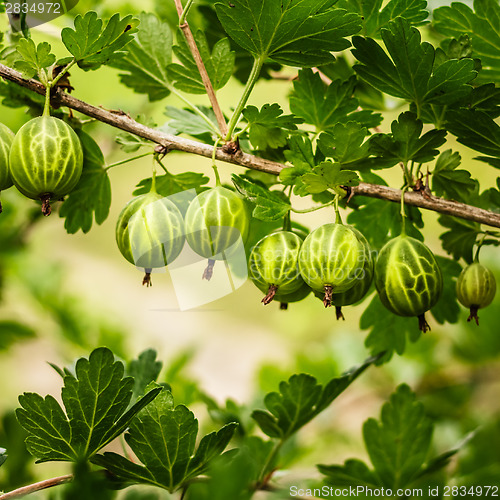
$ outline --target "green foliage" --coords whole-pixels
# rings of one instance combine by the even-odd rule
[[[5,461],[6,460],[8,456],[7,454],[7,450],[4,448],[0,448],[0,466],[2,466]]]
[[[123,55],[122,49],[131,41],[140,21],[129,14],[121,19],[119,13],[115,14],[105,23],[97,16],[96,12],[90,11],[83,16],[77,15],[74,22],[74,29],[67,27],[62,30],[61,35],[62,40],[67,49],[71,53],[79,67],[85,71],[97,69],[104,64],[108,64],[113,59]],[[58,64],[67,64],[71,59],[60,60]]]
[[[111,451],[94,457],[93,462],[104,467],[127,482],[150,484],[164,488],[171,492],[183,487],[188,481],[204,472],[210,462],[224,451],[236,428],[235,422],[228,424],[219,430],[203,437],[195,451],[195,445],[198,432],[198,421],[187,407],[181,405],[174,407],[173,397],[169,391],[163,390],[153,403],[144,408],[131,423],[125,438],[132,450],[144,465],[139,465]]]
[[[360,31],[360,17],[356,14],[349,13],[344,10],[333,7],[335,0],[302,0],[297,3],[289,1],[278,3],[273,0],[242,0],[235,4],[215,3],[217,14],[226,32],[242,47],[255,57],[263,60],[268,57],[281,64],[304,67],[313,67],[333,61],[333,55],[329,52],[345,50],[351,44],[344,38]]]
[[[35,330],[31,327],[18,321],[10,320],[0,320],[0,351],[6,350],[14,344],[26,340],[31,339],[36,336]]]
[[[42,42],[37,45],[35,43],[31,38],[21,38],[17,47],[17,51],[21,59],[14,62],[14,67],[21,72],[24,78],[28,79],[38,75],[40,71],[49,67],[54,64],[56,59],[55,55],[51,53],[51,45],[46,42]]]
[[[293,92],[290,97],[290,109],[297,116],[303,118],[305,122],[314,126],[317,132],[331,130],[339,123],[344,123],[348,121],[356,121],[367,127],[375,127],[380,124],[381,119],[380,115],[366,110],[358,111],[359,102],[353,94],[357,79],[353,76],[346,80],[336,79],[328,86],[323,82],[319,73],[315,73],[309,69],[301,69],[299,73],[299,78],[293,82]]]
[[[131,401],[135,401],[140,397],[144,395],[147,387],[151,382],[156,382],[157,379],[161,371],[163,364],[162,362],[156,360],[157,352],[153,349],[148,349],[139,354],[138,358],[131,361],[126,368],[127,375],[133,378],[134,383]]]
[[[500,6],[496,0],[474,0],[474,11],[466,4],[459,2],[453,2],[451,6],[446,6],[436,9],[433,14],[434,19],[433,26],[440,33],[449,37],[459,38],[462,34],[466,34],[471,38],[472,52],[473,56],[481,59],[482,69],[478,78],[482,82],[500,82],[500,66],[497,55],[500,50],[500,26],[497,21],[500,15]]]
[[[123,84],[137,92],[147,94],[150,101],[161,100],[170,94],[167,66],[172,62],[172,35],[169,25],[158,20],[154,14],[143,13],[138,16],[140,23],[137,34],[134,39],[127,44],[125,53],[118,57],[111,60],[110,65],[124,72],[120,74],[120,80]]]
[[[360,63],[354,66],[358,76],[377,89],[392,96],[402,98],[415,104],[419,111],[424,104],[451,104],[466,97],[471,91],[470,83],[476,76],[473,59],[449,60],[439,65],[435,65],[435,48],[427,42],[421,42],[421,33],[404,18],[398,18],[380,32],[388,53],[373,39],[354,36],[353,41],[354,49],[353,54]]]
[[[312,173],[307,173],[301,177],[301,181],[305,190],[309,193],[321,193],[330,189],[341,196],[345,196],[345,190],[341,187],[349,187],[359,185],[359,178],[356,172],[348,170],[341,170],[340,164],[332,163],[327,161],[321,163],[313,169]]]
[[[82,176],[73,191],[67,197],[60,210],[60,216],[65,218],[65,227],[68,234],[73,234],[80,230],[84,233],[90,232],[94,216],[97,224],[101,224],[108,218],[111,202],[111,186],[105,163],[104,157],[98,145],[91,136],[80,130],[78,134],[82,145],[84,160]]]
[[[405,18],[411,24],[417,26],[425,23],[429,13],[425,10],[427,6],[427,0],[391,0],[385,3],[381,0],[340,0],[336,5],[349,11],[357,13],[362,17],[363,23],[362,35],[374,38],[380,38],[380,30],[385,27],[392,21],[399,17]]]
[[[325,475],[327,484],[338,486],[364,486],[376,489],[383,487],[393,490],[414,486],[415,482],[434,473],[446,465],[451,457],[458,452],[456,448],[430,461],[427,461],[433,430],[432,422],[425,414],[424,405],[416,400],[416,396],[407,385],[401,384],[384,405],[381,412],[380,421],[370,417],[363,425],[363,438],[373,469],[369,468],[364,462],[356,459],[347,460],[343,465],[319,465],[318,469]]]
[[[473,259],[473,248],[477,238],[481,231],[479,224],[474,222],[445,215],[439,216],[439,223],[448,230],[440,236],[444,250],[451,255],[457,260],[463,258],[467,263],[471,263]]]
[[[329,406],[349,385],[373,363],[378,359],[369,357],[363,364],[348,371],[341,376],[330,380],[324,387],[312,376],[305,374],[294,375],[286,382],[280,382],[279,393],[275,392],[268,393],[264,400],[267,410],[255,410],[251,415],[264,433],[273,438],[287,439]]]
[[[214,90],[218,90],[224,87],[229,80],[233,72],[234,67],[235,55],[231,49],[229,40],[226,38],[217,40],[211,52],[204,32],[200,30],[196,33],[195,38],[196,43]],[[177,41],[178,46],[174,46],[174,52],[177,58],[182,64],[171,64],[168,68],[168,72],[170,79],[174,82],[176,88],[182,91],[195,94],[202,94],[206,93],[205,87],[202,80],[196,63],[182,32],[178,32]]]
[[[288,136],[290,131],[297,130],[296,124],[302,123],[302,120],[292,115],[283,115],[283,111],[279,105],[275,104],[265,104],[260,110],[254,106],[247,106],[243,111],[243,115],[247,122],[249,127],[249,138],[254,148],[264,150],[268,148],[275,149],[286,145]]]
[[[88,459],[123,432],[129,425],[133,417],[147,404],[156,397],[160,389],[153,389],[127,411],[125,411],[131,399],[134,381],[128,377],[124,378],[124,365],[115,359],[108,348],[98,348],[91,353],[89,359],[81,358],[77,362],[74,376],[68,373],[64,376],[64,386],[61,392],[65,413],[54,397],[50,396],[43,397],[35,393],[25,393],[18,398],[21,406],[16,412],[19,422],[28,433],[26,444],[28,449],[40,462],[53,461],[79,461]]]

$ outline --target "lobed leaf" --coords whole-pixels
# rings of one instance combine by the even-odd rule
[[[150,101],[160,100],[170,95],[170,85],[167,68],[172,61],[172,48],[173,42],[171,29],[168,24],[159,20],[153,13],[141,13],[138,17],[140,23],[138,32],[126,47],[126,52],[120,57],[111,59],[110,65],[124,72],[120,74],[120,81],[126,86],[132,89],[137,93],[147,94]]]
[[[51,53],[51,45],[46,42],[42,42],[37,45],[35,43],[31,38],[21,38],[18,43],[16,49],[21,59],[14,62],[14,68],[20,71],[25,79],[29,79],[35,77],[43,69],[49,68],[51,66],[55,63],[56,59],[55,55]]]
[[[269,58],[281,64],[303,67],[311,67],[328,63],[334,59],[331,52],[344,50],[350,46],[349,41],[345,38],[359,31],[361,27],[359,15],[334,7],[336,0],[286,0],[279,2],[272,0],[241,0],[234,3],[215,3],[215,9],[224,29],[235,42],[254,56],[263,60]]]
[[[73,56],[78,66],[86,71],[95,70],[122,55],[122,49],[133,40],[133,34],[137,32],[137,26],[140,21],[129,14],[121,19],[118,13],[114,14],[105,24],[94,11],[89,11],[83,16],[77,15],[74,21],[74,29],[67,27],[62,30],[61,35],[62,40],[67,49]]]

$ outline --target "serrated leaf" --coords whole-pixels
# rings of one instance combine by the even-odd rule
[[[427,0],[391,0],[385,3],[381,0],[340,0],[336,5],[349,11],[359,14],[363,20],[363,35],[375,38],[380,38],[380,29],[386,26],[390,22],[399,17],[405,18],[410,24],[418,26],[424,23],[429,14],[426,10],[427,4]]]
[[[104,64],[108,64],[111,60],[123,55],[122,49],[133,40],[133,34],[137,32],[137,26],[140,21],[129,14],[121,19],[118,13],[114,14],[105,25],[95,11],[89,11],[83,16],[77,15],[74,21],[74,29],[67,27],[62,30],[61,35],[62,40],[67,49],[74,57],[78,66],[86,71],[97,69]]]
[[[360,16],[335,7],[336,0],[305,0],[276,2],[275,0],[241,0],[235,3],[215,3],[217,14],[225,30],[233,40],[255,57],[264,59],[269,58],[281,64],[303,67],[311,67],[328,63],[334,59],[331,52],[344,50],[351,45],[345,38],[360,31]]]
[[[398,18],[380,31],[388,54],[374,39],[353,36],[353,54],[360,63],[354,66],[358,76],[377,89],[390,95],[413,102],[420,109],[424,103],[443,104],[450,104],[466,97],[471,91],[469,83],[476,77],[473,59],[450,60],[435,66],[435,49],[427,42],[421,42],[420,32],[404,18]]]
[[[390,401],[382,407],[380,422],[372,418],[363,423],[363,435],[368,454],[377,474],[385,487],[390,488],[406,487],[420,470],[425,461],[430,446],[433,430],[431,421],[425,414],[423,404],[417,401],[415,395],[408,386],[403,384],[398,387],[395,393],[391,395]]]
[[[158,394],[158,390],[152,390],[131,408],[125,412],[132,394],[133,380],[129,377],[123,379],[124,369],[123,364],[116,360],[108,348],[98,348],[93,351],[88,359],[82,357],[76,364],[75,375],[65,372],[62,399],[66,413],[52,395],[44,398],[34,393],[25,393],[18,398],[22,408],[16,410],[17,417],[21,425],[28,433],[26,444],[28,449],[40,462],[51,461],[77,461],[89,459],[126,429],[135,415]]]
[[[351,486],[355,487],[360,486],[373,489],[377,488],[380,484],[380,481],[374,472],[370,470],[364,462],[356,459],[349,459],[342,465],[318,465],[317,467],[320,473],[326,476],[325,481],[329,484],[340,487],[345,486]]]
[[[311,172],[316,163],[311,141],[308,137],[299,135],[290,136],[287,142],[289,149],[284,150],[284,155],[288,162],[292,163],[293,167],[288,167],[281,170],[279,176],[279,180],[285,185],[293,185],[297,179],[306,173]]]
[[[473,257],[473,247],[477,238],[481,231],[480,226],[478,223],[445,215],[441,215],[438,220],[441,225],[450,230],[440,235],[443,248],[447,253],[452,255],[454,259],[458,260],[463,257],[467,263],[472,263]]]
[[[456,136],[458,141],[468,147],[487,155],[500,158],[500,127],[486,112],[463,109],[458,110],[450,110],[446,115],[446,127],[452,134]]]
[[[405,112],[399,115],[398,120],[393,121],[391,125],[392,134],[375,134],[370,140],[370,153],[378,157],[394,163],[401,162],[405,164],[410,161],[417,163],[425,163],[433,160],[439,153],[439,147],[445,143],[446,131],[433,129],[421,135],[423,128],[423,124],[413,112]]]
[[[200,30],[195,35],[196,43],[214,90],[218,90],[224,87],[229,80],[233,72],[235,59],[235,54],[231,49],[229,40],[226,38],[218,40],[214,45],[211,52],[204,32]],[[206,90],[201,77],[196,63],[182,33],[178,33],[177,40],[178,46],[174,46],[174,52],[181,64],[174,63],[169,65],[168,72],[170,79],[175,82],[175,86],[182,91],[195,94],[205,94]]]
[[[293,115],[283,115],[283,111],[279,105],[275,103],[273,104],[265,104],[260,110],[254,106],[247,106],[242,113],[249,125],[249,138],[253,147],[257,149],[264,149],[268,148],[275,149],[285,146],[290,132],[289,131],[297,130],[297,124],[303,121]]]
[[[173,130],[175,134],[185,133],[192,136],[202,139],[206,138],[213,143],[212,138],[214,130],[205,120],[191,110],[178,108],[171,106],[166,106],[164,114],[172,119],[167,124],[169,128]],[[204,106],[197,106],[213,123],[216,123],[215,115],[212,109]]]
[[[168,173],[156,177],[156,189],[159,194],[166,197],[174,194],[193,189],[197,190],[202,186],[209,182],[209,178],[200,173],[190,172],[184,172],[175,175]],[[133,192],[134,196],[149,193],[151,189],[152,182],[152,178],[147,178],[140,181]]]
[[[37,75],[40,70],[48,68],[55,63],[56,59],[55,55],[51,53],[51,45],[46,42],[42,42],[37,45],[35,43],[31,38],[21,38],[18,43],[16,49],[19,55],[22,59],[14,62],[14,67],[22,73],[24,78],[29,79]]]
[[[372,364],[376,361],[376,358],[368,358],[362,365],[353,368],[342,375],[329,381],[323,388],[314,377],[306,374],[293,375],[287,382],[283,381],[279,386],[279,393],[275,392],[268,393],[264,400],[267,411],[257,410],[252,413],[252,417],[257,421],[262,431],[271,437],[280,438],[284,441],[324,410],[362,373]]]
[[[461,162],[461,158],[458,152],[453,153],[451,149],[441,153],[437,159],[435,167],[432,173],[432,190],[438,196],[444,196],[450,199],[461,201],[466,201],[469,194],[475,190],[476,184],[467,170],[457,169]]]
[[[299,78],[293,81],[294,90],[290,97],[290,109],[296,115],[302,118],[307,123],[315,126],[317,132],[322,131],[331,131],[337,123],[344,123],[350,121],[356,121],[367,127],[374,127],[380,124],[381,118],[379,114],[368,111],[358,112],[359,101],[353,96],[356,80],[355,75],[344,81],[339,79],[334,80],[330,85],[326,85],[318,74],[309,69],[304,69],[299,72]]]
[[[214,432],[204,436],[195,452],[196,439],[198,432],[198,422],[193,414],[187,407],[180,405],[174,408],[173,398],[169,391],[163,388],[156,400],[139,413],[131,423],[125,438],[132,450],[143,465],[132,462],[116,453],[108,452],[94,457],[93,462],[105,468],[122,479],[135,483],[153,484],[172,492],[176,491],[190,480],[204,472],[211,461],[222,453],[231,439],[237,424],[231,423]]]
[[[238,191],[256,206],[253,210],[252,216],[260,220],[266,221],[270,221],[282,219],[291,209],[291,204],[288,200],[275,191],[271,191],[261,185],[249,177],[233,174],[232,179],[233,183]]]
[[[498,59],[498,53],[500,53],[500,24],[498,20],[500,16],[500,6],[497,0],[474,0],[474,11],[467,5],[461,2],[453,2],[451,6],[440,7],[433,12],[434,21],[433,25],[436,30],[443,35],[458,38],[465,33],[470,37],[472,44],[472,55],[480,59],[482,63],[482,69],[477,80],[483,82],[500,81],[500,65]]]
[[[323,133],[319,138],[318,143],[318,147],[326,157],[332,158],[337,162],[343,166],[352,162],[363,160],[369,156],[369,142],[364,142],[368,134],[368,130],[357,122],[348,122],[344,124],[340,122],[334,126],[330,133]]]
[[[360,329],[370,329],[370,332],[364,341],[366,346],[374,355],[385,351],[385,355],[382,359],[383,363],[389,361],[395,352],[400,355],[403,354],[406,348],[407,338],[412,342],[416,342],[420,337],[421,333],[418,327],[418,322],[416,318],[411,318],[398,316],[390,312],[385,308],[376,294],[370,303],[363,313],[360,319]]]
[[[65,229],[69,234],[73,234],[80,230],[84,233],[90,232],[94,217],[97,224],[101,224],[108,218],[111,202],[111,185],[107,171],[104,166],[104,157],[97,143],[87,134],[80,130],[78,134],[82,145],[84,160],[82,175],[76,187],[66,198],[58,214],[65,219]]]
[[[356,172],[349,170],[342,170],[340,164],[336,163],[327,162],[323,162],[313,169],[313,173],[307,173],[300,178],[303,187],[307,192],[312,194],[321,193],[330,189],[340,195],[345,195],[345,191],[340,186],[355,186],[359,184],[359,178]]]
[[[167,97],[170,93],[167,66],[172,62],[172,34],[168,23],[161,22],[153,13],[142,13],[138,16],[140,23],[138,33],[126,47],[126,53],[120,57],[112,59],[110,65],[124,72],[120,74],[120,81],[135,92],[147,94],[150,101],[156,101]]]
[[[153,349],[148,349],[139,354],[138,358],[133,360],[128,364],[127,371],[127,375],[133,378],[134,382],[133,391],[131,400],[134,401],[145,393],[146,387],[152,382],[156,382],[163,365],[161,361],[156,360],[157,352]]]

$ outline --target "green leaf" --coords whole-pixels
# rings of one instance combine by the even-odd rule
[[[51,45],[46,42],[41,42],[37,46],[31,38],[21,38],[16,49],[22,59],[14,62],[14,67],[22,73],[23,77],[27,79],[32,78],[38,74],[40,70],[48,68],[55,63],[56,59],[55,55],[51,53]]]
[[[322,152],[327,157],[332,158],[343,166],[352,162],[359,161],[369,156],[369,142],[364,142],[365,138],[368,134],[368,130],[357,122],[349,122],[347,123],[337,123],[333,128],[330,133],[324,133],[319,137],[318,146]]]
[[[500,51],[500,25],[498,21],[500,14],[500,6],[497,0],[474,0],[474,11],[467,5],[461,2],[453,2],[451,6],[440,7],[433,12],[434,21],[433,26],[440,33],[446,36],[457,38],[466,33],[471,39],[472,51],[473,56],[479,58],[482,64],[482,69],[477,80],[483,82],[500,81],[500,64],[498,58]]]
[[[212,136],[214,131],[204,119],[190,110],[178,108],[171,106],[166,106],[164,114],[172,119],[167,124],[170,129],[173,129],[174,134],[184,133],[198,138],[205,139],[213,144]],[[204,106],[197,106],[213,123],[216,123],[216,118],[212,109]]]
[[[454,259],[458,260],[462,257],[467,263],[472,263],[473,257],[473,247],[476,241],[477,237],[481,232],[480,226],[478,223],[445,215],[441,215],[438,220],[441,225],[450,230],[440,235],[443,248],[447,253],[452,255]]]
[[[378,157],[394,163],[401,162],[405,164],[410,161],[417,163],[424,163],[432,161],[439,153],[438,148],[445,143],[446,131],[433,129],[421,135],[423,128],[423,124],[413,112],[405,112],[399,115],[398,120],[393,121],[391,125],[392,134],[375,134],[370,141],[370,152]]]
[[[437,262],[442,272],[443,278],[443,290],[440,298],[438,302],[431,310],[432,315],[438,323],[442,324],[446,322],[451,323],[457,323],[460,315],[460,308],[457,300],[456,291],[456,282],[462,268],[455,260],[436,255]]]
[[[363,35],[375,38],[380,38],[380,30],[388,25],[392,21],[399,17],[405,18],[410,24],[418,26],[424,24],[429,14],[426,10],[427,4],[427,0],[391,0],[385,3],[381,0],[340,0],[336,5],[341,8],[344,8],[351,12],[355,12],[361,16],[363,20]]]
[[[344,123],[350,121],[356,121],[367,127],[374,127],[380,124],[381,118],[379,114],[368,111],[358,112],[359,101],[353,96],[357,78],[353,76],[344,81],[339,79],[334,80],[330,85],[326,85],[322,80],[320,75],[309,69],[304,69],[299,72],[299,78],[293,81],[294,90],[290,97],[290,109],[296,115],[302,118],[307,123],[315,126],[317,132],[322,131],[331,131],[337,123]]]
[[[470,173],[466,170],[457,169],[461,162],[461,158],[458,152],[453,153],[451,149],[441,153],[437,159],[435,167],[432,173],[432,190],[438,196],[444,196],[450,199],[461,201],[466,201],[469,194],[473,192],[476,187],[476,183],[471,177]]]
[[[317,465],[318,469],[325,477],[326,482],[337,487],[348,486],[356,487],[359,486],[374,489],[380,486],[380,481],[374,472],[370,470],[364,462],[356,459],[350,459],[345,461],[344,465]]]
[[[5,448],[0,448],[0,465],[1,467],[6,460],[8,456],[7,451]]]
[[[227,38],[221,39],[216,42],[211,52],[208,44],[207,39],[203,31],[199,30],[194,37],[201,56],[214,90],[219,90],[225,86],[229,80],[233,72],[235,59],[235,54],[231,49],[230,43]],[[178,59],[183,64],[170,64],[168,68],[168,73],[177,88],[182,91],[195,94],[205,94],[206,90],[201,77],[196,63],[183,34],[179,33],[177,40],[178,46],[174,46],[174,52]]]
[[[380,421],[370,418],[363,424],[363,435],[368,454],[378,476],[381,480],[383,485],[388,488],[406,487],[420,470],[424,463],[431,443],[433,427],[431,421],[425,414],[423,403],[417,402],[415,395],[406,384],[399,386],[388,402],[382,408]]]
[[[493,157],[500,158],[500,127],[486,112],[463,109],[458,110],[450,110],[446,115],[446,126],[449,131],[456,136],[458,141],[472,149]]]
[[[345,196],[345,190],[340,186],[355,186],[359,184],[359,178],[356,172],[349,170],[342,170],[340,164],[326,161],[314,168],[312,173],[308,173],[302,176],[301,179],[304,189],[312,194],[321,193],[329,189],[342,196]]]
[[[159,194],[166,197],[174,194],[193,189],[198,190],[202,186],[209,182],[209,178],[200,173],[190,172],[184,172],[175,175],[168,173],[156,177],[156,189]],[[135,196],[150,193],[152,182],[152,178],[147,178],[140,181],[133,193]]]
[[[290,211],[291,207],[290,201],[277,192],[269,190],[247,176],[232,174],[232,180],[237,190],[250,201],[256,205],[253,211],[252,216],[260,220],[267,221],[271,221],[281,219]]]
[[[195,447],[198,430],[198,422],[194,415],[187,407],[180,405],[174,408],[173,397],[169,391],[163,389],[155,401],[138,414],[131,423],[125,438],[132,450],[143,465],[132,462],[116,453],[108,452],[94,457],[93,462],[105,468],[122,479],[135,483],[150,484],[161,487],[171,492],[176,491],[189,481],[204,472],[211,461],[222,453],[231,439],[237,424],[231,423],[223,427],[217,432],[212,432],[202,438],[196,451]]]
[[[411,342],[416,342],[420,337],[421,333],[418,327],[418,322],[416,318],[412,318],[397,316],[390,312],[385,308],[376,294],[373,299],[363,313],[360,320],[360,329],[370,329],[370,333],[365,340],[366,347],[374,354],[385,352],[383,362],[389,361],[395,352],[400,355],[403,354],[406,348],[407,336]]]
[[[359,15],[332,7],[337,0],[305,0],[276,2],[275,0],[241,0],[235,3],[216,3],[215,7],[219,18],[225,30],[234,41],[257,58],[265,59],[269,58],[281,64],[303,67],[312,67],[327,63],[335,59],[330,52],[346,50],[351,44],[345,38],[359,31],[361,27]]]
[[[262,431],[271,437],[284,439],[288,438],[324,410],[362,373],[373,363],[378,359],[369,357],[362,365],[353,368],[342,375],[329,381],[323,388],[314,377],[306,374],[293,375],[287,382],[283,381],[279,386],[279,393],[275,392],[268,393],[263,401],[268,411],[257,410],[252,413],[252,417],[256,420]]]
[[[258,107],[252,106],[247,106],[243,111],[243,115],[249,125],[249,138],[254,148],[263,150],[267,148],[276,149],[285,146],[289,135],[289,131],[297,130],[296,123],[302,123],[302,120],[292,115],[283,115],[283,111],[279,105],[275,103],[263,105],[259,112]]]
[[[112,59],[110,65],[124,72],[120,74],[120,81],[126,86],[138,93],[147,94],[150,101],[156,101],[167,97],[170,93],[167,66],[172,62],[172,34],[168,24],[160,21],[153,13],[142,13],[138,16],[140,21],[139,31],[133,40],[127,44],[126,53],[121,57]]]
[[[67,49],[74,57],[78,66],[86,71],[98,69],[102,65],[125,54],[122,50],[133,38],[133,34],[137,32],[137,26],[140,22],[130,14],[121,19],[118,13],[114,14],[108,21],[105,26],[103,22],[94,11],[89,11],[83,16],[77,15],[74,21],[74,29],[67,27],[62,30],[61,35],[62,40]]]
[[[163,364],[162,362],[156,360],[157,352],[153,349],[147,349],[140,354],[137,359],[132,360],[128,365],[127,370],[127,375],[133,378],[134,384],[132,396],[131,400],[134,401],[139,397],[144,395],[147,386],[152,382],[156,382],[157,379],[161,371]]]
[[[464,98],[472,91],[468,84],[476,77],[473,59],[452,60],[446,61],[439,65],[435,65],[435,50],[431,44],[422,41],[419,31],[403,18],[398,18],[380,32],[388,53],[373,39],[354,36],[353,41],[354,48],[353,54],[360,63],[354,66],[359,77],[377,89],[390,95],[414,102],[419,110],[424,103],[441,104],[450,104]]]
[[[285,185],[293,185],[299,177],[306,173],[311,172],[316,163],[311,140],[306,136],[302,136],[297,134],[290,137],[287,142],[290,149],[287,149],[283,152],[288,162],[292,163],[293,167],[288,167],[281,170],[279,176],[279,180]]]
[[[91,229],[94,217],[97,224],[101,224],[108,218],[111,202],[111,186],[102,152],[91,136],[80,130],[78,133],[82,146],[84,157],[84,163],[82,175],[76,187],[68,196],[61,207],[59,215],[65,219],[65,230],[72,235],[81,229],[83,233],[88,233]]]
[[[26,339],[30,339],[36,336],[36,332],[30,327],[20,322],[11,320],[0,320],[0,351],[9,349],[8,348],[12,345]]]
[[[89,359],[82,358],[76,363],[75,376],[66,372],[62,394],[62,399],[66,413],[52,395],[45,398],[35,393],[25,393],[18,398],[22,408],[17,409],[16,414],[21,425],[28,433],[26,443],[29,452],[37,458],[38,462],[53,461],[76,461],[85,460],[91,457],[126,429],[135,415],[158,394],[159,390],[152,390],[130,409],[125,412],[132,394],[133,380],[129,377],[123,378],[124,368],[122,363],[114,360],[112,352],[106,348],[98,348],[91,353]]]

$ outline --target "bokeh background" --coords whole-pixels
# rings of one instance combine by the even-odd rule
[[[113,201],[109,218],[100,226],[95,225],[88,234],[67,235],[57,212],[26,230],[24,225],[35,204],[11,190],[1,194],[4,212],[0,217],[1,296],[0,321],[21,320],[30,328],[10,330],[5,322],[0,333],[0,446],[16,450],[0,470],[0,490],[65,472],[65,464],[37,464],[18,447],[23,437],[12,416],[19,394],[28,390],[59,397],[61,378],[47,363],[64,366],[104,344],[125,360],[153,347],[164,364],[161,379],[173,385],[176,402],[190,404],[205,428],[212,428],[206,403],[207,394],[222,406],[228,398],[251,409],[262,406],[263,395],[294,373],[308,372],[324,383],[370,355],[363,343],[368,332],[359,329],[359,317],[369,302],[345,310],[346,321],[336,321],[333,309],[326,310],[313,295],[282,312],[276,303],[265,307],[260,303],[261,294],[250,281],[233,293],[197,309],[180,311],[168,273],[153,275],[154,287],[141,287],[141,273],[123,259],[116,246],[114,232],[117,216],[140,180],[151,175],[151,160],[147,158],[110,169]],[[436,426],[432,450],[437,453],[452,448],[473,430],[476,434],[449,466],[465,484],[486,484],[500,481],[500,293],[490,307],[480,312],[481,327],[467,323],[465,308],[457,325],[431,323],[432,330],[382,367],[371,368],[330,408],[299,434],[284,460],[300,477],[316,477],[315,463],[339,463],[349,457],[366,458],[360,429],[365,418],[379,415],[380,407],[400,382],[408,383],[425,405]],[[71,71],[71,79],[75,96],[92,104],[127,111],[132,116],[145,113],[159,124],[166,123],[165,106],[182,106],[174,95],[154,103],[119,84],[118,71],[105,67],[96,72]],[[164,14],[172,1],[84,1],[74,9],[76,13],[96,9],[103,16],[117,12],[125,14],[148,10]],[[277,101],[287,113],[289,82],[278,80],[258,83],[249,103],[258,106]],[[448,147],[460,152],[463,164],[485,189],[495,186],[496,176],[492,168],[472,159],[476,154],[449,138]],[[127,157],[114,141],[118,131],[96,122],[85,128],[100,145],[108,164]],[[194,171],[213,177],[210,160],[186,154],[171,153],[164,159],[171,172]],[[33,30],[33,39],[50,41],[57,56],[65,54],[58,35],[62,27],[71,24],[73,16],[68,15]],[[424,213],[426,243],[437,254],[443,255],[436,213]],[[15,131],[28,119],[23,109],[0,106],[0,120]],[[243,87],[234,80],[217,94],[224,110],[229,113]],[[294,219],[312,229],[332,220],[332,211],[327,209]],[[499,248],[486,247],[481,251],[482,262],[493,270],[500,284]],[[384,115],[384,132],[400,111],[396,102]],[[399,186],[400,174],[396,171],[382,174],[390,185]],[[221,163],[219,167],[223,182],[238,168]],[[26,245],[10,245],[17,234],[25,237]],[[296,199],[297,207],[309,205],[307,201]],[[203,96],[192,100],[207,104]],[[431,2],[433,7],[450,2]]]

